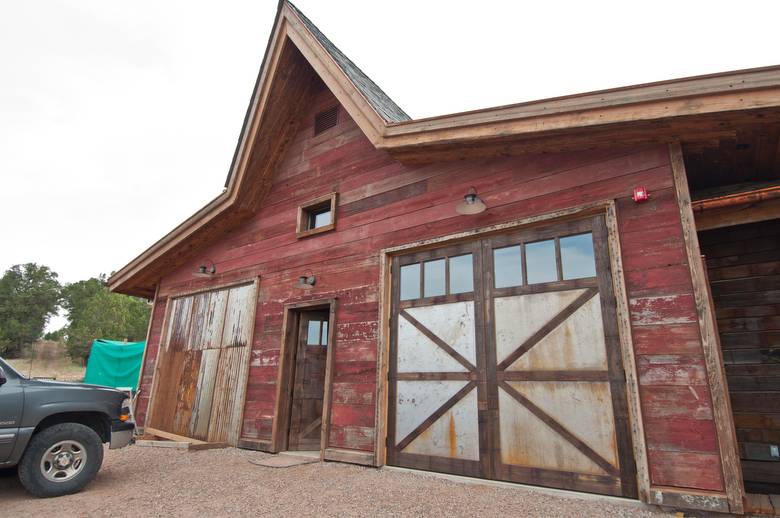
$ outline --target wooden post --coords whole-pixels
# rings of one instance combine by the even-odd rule
[[[145,342],[141,365],[136,386],[136,390],[137,394],[140,394],[142,380],[149,344],[156,306],[158,301],[158,296],[160,287],[159,283],[157,283],[150,313]],[[135,417],[136,408],[139,398],[135,397],[133,400],[133,414]]]
[[[721,351],[719,347],[716,322],[707,284],[707,279],[702,261],[681,146],[678,141],[669,145],[669,150],[687,257],[693,285],[693,291],[698,317],[703,351],[713,408],[713,413],[720,452],[725,489],[731,512],[741,515],[744,511],[743,503],[744,489],[737,447],[736,436],[730,404]]]

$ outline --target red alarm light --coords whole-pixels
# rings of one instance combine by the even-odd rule
[[[632,198],[636,203],[641,203],[647,201],[649,198],[649,194],[647,190],[644,186],[639,186],[634,188]]]

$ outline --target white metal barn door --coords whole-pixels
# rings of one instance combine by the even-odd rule
[[[391,411],[389,421],[388,456],[391,464],[476,476],[482,475],[480,448],[479,400],[485,387],[478,388],[479,369],[484,369],[480,309],[475,306],[475,273],[481,266],[478,244],[468,244],[399,258],[394,262],[395,280],[392,332],[394,336],[390,370]]]
[[[388,463],[402,466],[621,496],[636,496],[636,479],[629,432],[626,399],[603,217],[590,218],[489,237],[473,243],[394,258],[388,429]]]

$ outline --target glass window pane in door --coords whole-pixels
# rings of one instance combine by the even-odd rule
[[[307,345],[320,345],[320,326],[321,322],[317,320],[309,320],[308,325],[307,341]]]
[[[554,240],[547,240],[525,244],[528,281],[529,284],[552,282],[557,280],[557,269],[555,251],[555,244]]]
[[[324,346],[328,346],[328,321],[326,320],[322,321],[322,325],[321,340],[320,344]]]
[[[420,298],[420,263],[416,263],[400,267],[400,300],[408,300]]]
[[[472,253],[449,258],[449,274],[450,294],[466,293],[473,291],[473,262]]]
[[[445,259],[437,259],[439,260],[428,261],[424,263],[424,297],[429,297],[445,295],[446,291],[445,280]]]
[[[494,274],[494,282],[496,288],[519,286],[523,284],[522,269],[522,262],[521,245],[506,247],[493,250]]]
[[[572,279],[594,277],[596,272],[593,243],[591,233],[565,237],[560,239],[561,256],[563,275],[563,279]]]

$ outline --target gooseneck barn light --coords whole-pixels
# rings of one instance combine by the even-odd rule
[[[208,260],[199,266],[197,272],[193,274],[196,277],[210,277],[216,274],[216,267],[212,261]]]
[[[472,186],[464,197],[464,201],[458,204],[456,208],[456,213],[463,215],[469,215],[478,214],[484,212],[487,208],[484,202],[476,193],[476,189]]]

